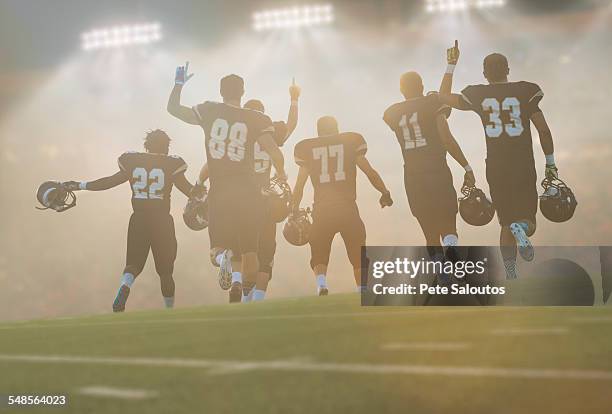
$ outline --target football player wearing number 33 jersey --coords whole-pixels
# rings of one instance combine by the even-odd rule
[[[121,280],[121,284],[113,305],[113,312],[124,312],[127,299],[135,279],[142,271],[150,250],[153,254],[156,270],[160,278],[161,289],[166,307],[171,308],[174,304],[175,284],[173,278],[173,272],[177,251],[177,244],[173,219],[170,213],[170,195],[174,185],[188,197],[193,187],[184,176],[187,165],[181,157],[168,155],[170,139],[163,130],[154,130],[147,134],[144,144],[146,152],[126,152],[118,158],[119,171],[113,175],[89,182],[70,181],[63,184],[71,191],[83,190],[100,191],[110,189],[129,180],[131,186],[133,212],[129,222],[127,241],[126,265]]]
[[[241,107],[241,101],[244,94],[244,82],[242,78],[232,74],[220,79],[221,102],[207,101],[192,108],[181,105],[180,96],[183,86],[191,77],[187,65],[176,69],[175,85],[171,93],[168,104],[169,113],[189,124],[201,126],[205,135],[206,159],[210,184],[209,199],[209,232],[212,262],[219,265],[221,279],[231,272],[230,302],[240,302],[242,298],[242,287],[243,277],[250,286],[255,283],[259,266],[257,257],[258,239],[258,224],[260,219],[261,199],[254,166],[254,151],[256,141],[268,154],[280,179],[286,180],[283,156],[273,138],[274,129],[270,118],[263,113]]]
[[[455,41],[454,53],[447,53],[448,59],[452,56],[456,57],[454,61],[448,61],[449,65],[441,85],[440,96],[442,102],[460,110],[470,110],[479,115],[485,132],[487,153],[486,160],[486,177],[489,184],[492,199],[501,226],[500,245],[506,271],[507,278],[516,278],[516,264],[517,248],[524,260],[533,261],[534,251],[529,237],[535,233],[538,196],[536,186],[536,175],[531,132],[531,122],[535,124],[546,160],[545,176],[550,177],[557,177],[557,170],[554,160],[554,148],[552,136],[539,104],[544,94],[537,84],[522,81],[508,82],[509,68],[507,58],[499,53],[494,53],[485,57],[483,64],[483,73],[489,84],[484,85],[471,85],[464,88],[461,94],[451,94],[453,70],[458,58],[458,45]]]

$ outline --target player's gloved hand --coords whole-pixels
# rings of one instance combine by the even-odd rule
[[[391,195],[389,191],[386,191],[386,192],[382,194],[379,200],[379,202],[381,206],[381,208],[389,207],[393,205],[393,201],[391,197]]]
[[[558,179],[558,170],[555,164],[547,164],[545,168],[545,177],[550,180],[557,179]]]
[[[63,182],[61,183],[64,188],[69,191],[77,191],[81,190],[80,186],[80,182],[74,181],[66,181],[68,182]]]
[[[185,66],[179,66],[176,68],[175,79],[175,85],[183,85],[195,74],[189,74],[188,71],[189,66],[189,62],[186,62]]]
[[[196,199],[202,201],[203,201],[207,193],[207,188],[205,185],[201,184],[197,184],[192,187],[189,198],[192,199]]]
[[[463,186],[466,187],[474,187],[476,182],[475,176],[473,172],[474,171],[466,171],[464,175],[464,179]]]
[[[301,93],[301,88],[297,85],[295,83],[295,78],[293,78],[292,84],[289,88],[289,93],[292,101],[296,101],[298,100]]]
[[[452,65],[456,65],[459,59],[460,53],[459,49],[458,42],[459,41],[455,40],[454,46],[450,48],[447,49],[447,63]]]

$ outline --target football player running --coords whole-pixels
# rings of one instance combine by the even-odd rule
[[[142,272],[150,250],[153,254],[156,270],[160,278],[161,290],[166,308],[173,308],[175,296],[175,283],[173,279],[173,270],[177,252],[177,243],[173,218],[169,213],[172,187],[175,186],[188,197],[193,187],[184,176],[187,165],[181,157],[168,155],[170,139],[164,131],[158,129],[150,132],[146,136],[144,143],[145,152],[127,152],[121,155],[118,160],[119,171],[110,176],[87,182],[70,181],[63,183],[69,191],[85,190],[98,191],[110,189],[128,181],[131,187],[133,212],[130,218],[128,229],[126,263],[118,292],[112,306],[114,312],[124,311],[131,288],[136,278]]]
[[[276,248],[276,222],[271,218],[264,200],[263,209],[263,215],[259,224],[258,252],[259,269],[255,285],[243,283],[243,293],[242,302],[259,301],[264,299],[271,276]],[[274,131],[273,137],[279,148],[283,145],[296,128],[298,119],[298,99],[302,90],[293,82],[289,89],[291,101],[287,121],[273,121]],[[270,157],[257,142],[255,148],[255,166],[256,178],[260,191],[265,189],[270,185],[271,175],[271,164]],[[260,100],[252,99],[243,104],[245,108],[265,113],[264,105]],[[198,182],[203,184],[208,178],[208,167],[206,163],[201,169]]]
[[[233,74],[220,79],[221,102],[207,101],[191,108],[180,104],[180,98],[183,86],[194,75],[188,73],[188,64],[177,68],[174,87],[170,95],[167,108],[169,113],[189,124],[201,126],[204,131],[207,165],[210,183],[209,201],[209,233],[211,249],[211,261],[219,266],[222,278],[231,272],[230,303],[241,302],[243,277],[247,284],[255,284],[259,266],[257,257],[258,227],[261,216],[261,197],[255,174],[254,155],[256,142],[268,153],[280,180],[286,180],[283,156],[273,138],[274,128],[269,117],[259,112],[240,107],[244,89],[243,78]]]
[[[395,134],[403,154],[404,164],[404,180],[407,197],[412,214],[417,219],[424,234],[429,253],[433,260],[442,260],[444,256],[443,246],[447,249],[457,245],[458,239],[456,224],[456,217],[458,210],[456,193],[451,172],[447,164],[446,156],[448,152],[465,170],[464,185],[474,186],[475,182],[474,174],[463,152],[450,131],[447,121],[451,108],[441,103],[437,93],[423,94],[424,88],[421,76],[415,72],[406,72],[400,78],[400,91],[405,99],[389,107],[385,112],[383,118],[385,122]]]
[[[353,267],[357,289],[361,292],[361,247],[366,243],[366,231],[356,203],[356,182],[357,168],[363,171],[375,189],[382,193],[379,202],[382,208],[393,205],[391,195],[377,171],[373,168],[366,157],[367,145],[361,134],[350,132],[340,133],[336,119],[330,116],[319,118],[317,125],[318,137],[300,141],[295,147],[294,152],[295,161],[300,166],[293,194],[293,215],[298,214],[305,184],[309,177],[314,188],[313,222],[309,241],[311,249],[311,267],[316,278],[318,296],[328,295],[326,276],[333,237],[339,232],[343,239],[349,260]]]
[[[536,230],[536,216],[538,197],[536,186],[536,174],[530,125],[532,121],[538,131],[540,143],[546,158],[545,177],[556,178],[557,174],[554,157],[554,148],[552,135],[539,104],[544,95],[538,84],[522,81],[508,82],[509,68],[507,59],[503,54],[495,53],[486,56],[483,62],[483,73],[489,84],[470,85],[463,89],[462,94],[451,94],[453,72],[459,57],[458,44],[455,40],[455,46],[447,50],[448,67],[444,76],[440,91],[440,97],[443,102],[457,109],[475,111],[480,117],[484,128],[487,149],[486,164],[486,175],[492,198],[501,227],[500,238],[500,246],[507,277],[512,280],[517,277],[516,263],[517,249],[523,259],[527,261],[533,260],[534,250],[529,238]]]

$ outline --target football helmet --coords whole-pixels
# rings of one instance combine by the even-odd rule
[[[574,214],[577,205],[577,201],[571,189],[561,180],[557,178],[546,178],[540,183],[544,190],[543,194],[539,198],[539,202],[540,210],[545,217],[552,222],[559,223],[570,220]]]
[[[283,228],[283,235],[290,244],[297,246],[302,246],[308,243],[309,241],[312,223],[309,216],[310,214],[310,208],[305,209],[301,209],[296,213],[292,213],[289,217]]]
[[[286,181],[282,180],[275,176],[270,181],[270,185],[267,187],[261,190],[263,196],[271,219],[276,223],[279,223],[286,219],[290,212],[291,194],[291,190]]]
[[[201,231],[208,227],[208,210],[207,191],[205,186],[195,186],[191,194],[183,213],[183,219],[188,228],[195,231]]]
[[[464,185],[461,190],[463,197],[459,198],[459,212],[464,221],[469,224],[475,226],[482,226],[488,224],[493,219],[495,212],[492,202],[490,201],[482,190],[474,186],[468,186]]]
[[[40,185],[37,191],[37,199],[43,207],[37,207],[37,209],[44,210],[51,209],[57,212],[62,212],[68,210],[76,205],[76,197],[73,191],[71,191],[64,186],[61,182],[55,181],[46,181]]]

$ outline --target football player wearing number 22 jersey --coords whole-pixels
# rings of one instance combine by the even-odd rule
[[[144,144],[146,152],[126,152],[118,158],[119,171],[113,175],[89,182],[70,181],[63,184],[71,191],[83,190],[100,191],[110,189],[129,180],[131,186],[133,213],[130,218],[128,229],[126,263],[117,295],[113,304],[113,312],[120,312],[124,310],[134,280],[142,272],[150,250],[152,251],[156,269],[160,279],[162,293],[166,307],[170,308],[174,306],[175,284],[173,278],[173,272],[177,251],[177,245],[173,217],[169,214],[171,191],[174,185],[188,197],[193,187],[184,176],[187,166],[183,159],[177,156],[168,155],[170,139],[164,131],[154,130],[147,134]]]
[[[447,53],[448,68],[444,76],[440,91],[441,101],[460,110],[471,110],[480,116],[485,132],[487,153],[486,160],[486,176],[501,227],[500,238],[500,246],[507,277],[511,279],[517,277],[516,268],[517,246],[521,257],[528,262],[534,259],[534,249],[528,237],[535,233],[538,196],[536,186],[536,175],[531,132],[531,121],[535,125],[546,160],[545,176],[550,178],[557,177],[557,170],[554,159],[554,148],[552,135],[539,104],[544,95],[538,84],[522,81],[508,82],[509,68],[507,58],[499,53],[494,53],[485,57],[483,64],[483,73],[489,84],[484,85],[471,85],[464,88],[461,94],[451,94],[453,72],[459,56],[457,41]]]

